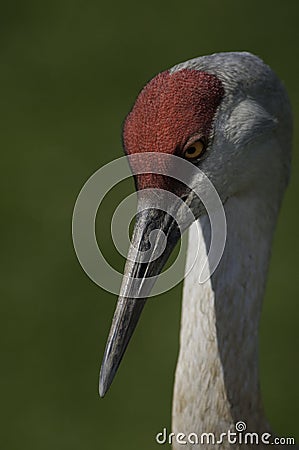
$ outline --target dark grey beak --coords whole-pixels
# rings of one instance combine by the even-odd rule
[[[120,294],[114,315],[104,355],[100,374],[99,391],[101,398],[105,395],[113,380],[127,346],[136,326],[144,306],[154,284],[180,237],[180,231],[177,223],[171,215],[159,209],[152,208],[140,212],[137,216],[129,253],[125,268],[123,281]]]

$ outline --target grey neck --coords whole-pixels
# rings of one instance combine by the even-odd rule
[[[207,216],[200,218],[200,236],[198,241],[195,223],[190,229],[186,273],[194,262],[196,252],[199,247],[199,254],[191,271],[187,274],[184,285],[180,342],[180,352],[176,372],[173,406],[173,431],[185,433],[207,433],[212,432],[218,434],[234,429],[236,422],[241,421],[246,423],[248,431],[260,433],[269,431],[269,426],[263,414],[259,382],[258,357],[258,329],[272,240],[280,199],[270,205],[264,198],[249,193],[232,197],[224,204],[227,222],[227,240],[223,256],[217,269],[210,279],[201,286],[198,282],[198,275],[201,269],[200,265],[207,252],[210,225]],[[218,448],[231,448],[223,443]],[[211,448],[206,445],[199,448]]]

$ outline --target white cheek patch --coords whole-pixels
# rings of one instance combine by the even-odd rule
[[[233,110],[230,116],[227,120],[224,129],[225,139],[236,147],[243,148],[250,143],[253,142],[262,135],[266,135],[277,126],[278,120],[272,116],[261,106],[251,99],[247,99],[240,102]]]

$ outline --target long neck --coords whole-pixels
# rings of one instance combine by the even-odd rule
[[[199,284],[198,277],[201,262],[206,255],[210,225],[206,215],[200,221],[200,230],[199,243],[195,224],[190,228],[187,262],[187,273],[194,260],[199,245],[199,254],[193,267],[185,279],[183,295],[179,358],[176,371],[173,407],[173,432],[194,433],[212,432],[219,434],[230,429],[234,430],[234,424],[241,420],[246,422],[248,430],[255,432],[267,432],[269,428],[263,414],[259,384],[258,361],[258,329],[270,251],[279,202],[273,208],[257,195],[246,194],[230,198],[225,205],[227,224],[227,237],[226,246],[220,264],[210,279],[203,284]],[[226,448],[223,443],[219,448]]]

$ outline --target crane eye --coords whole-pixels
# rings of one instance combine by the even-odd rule
[[[203,152],[205,148],[205,147],[204,143],[200,140],[198,140],[191,145],[185,150],[184,157],[190,161],[198,159],[199,157]]]

